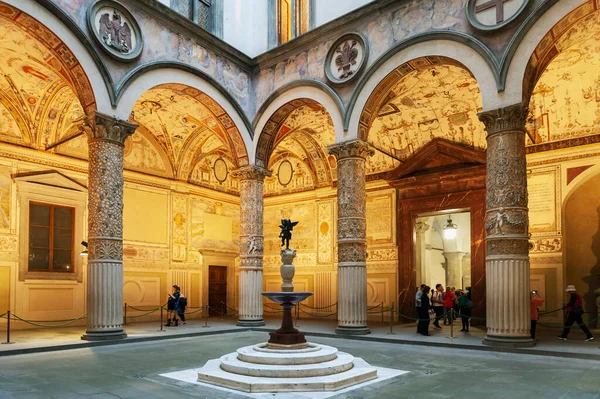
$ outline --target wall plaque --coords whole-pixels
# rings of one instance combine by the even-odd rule
[[[89,7],[87,20],[89,29],[92,35],[103,49],[112,57],[121,61],[131,61],[137,58],[141,53],[143,46],[143,40],[140,28],[137,22],[133,16],[126,8],[116,1],[108,0],[100,0],[93,4]]]
[[[467,17],[469,21],[475,28],[486,31],[499,29],[507,25],[520,15],[530,1],[528,0],[469,0],[466,8],[467,12]]]
[[[334,42],[328,53],[325,64],[325,70],[327,78],[333,83],[341,84],[352,80],[363,69],[366,64],[368,53],[368,49],[365,41],[361,35],[355,33],[351,33],[343,36]]]

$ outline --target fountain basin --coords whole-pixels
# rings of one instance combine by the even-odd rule
[[[279,303],[298,303],[303,301],[314,294],[311,292],[262,292],[261,294],[269,299],[274,302]]]

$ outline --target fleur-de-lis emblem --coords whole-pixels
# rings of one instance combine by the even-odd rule
[[[358,49],[354,47],[358,44],[356,40],[353,40],[349,43],[347,40],[340,48],[336,49],[336,54],[338,54],[335,59],[336,64],[338,72],[342,72],[339,78],[344,79],[348,77],[354,73],[351,69],[352,66],[356,64],[358,55]]]

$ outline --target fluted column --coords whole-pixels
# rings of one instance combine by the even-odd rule
[[[86,126],[89,150],[88,177],[88,251],[87,274],[87,328],[82,340],[105,340],[126,338],[122,325],[123,315],[123,266],[122,262],[123,200],[123,153],[125,140],[136,131],[137,125],[96,112],[95,119],[95,126]]]
[[[263,318],[262,294],[263,288],[263,255],[264,247],[263,224],[263,189],[264,177],[271,175],[268,170],[253,166],[247,166],[233,172],[240,180],[240,270],[239,285],[240,289],[238,326],[261,326],[265,325]]]
[[[329,153],[337,157],[338,241],[338,325],[335,333],[342,334],[367,334],[371,332],[367,326],[367,293],[366,250],[366,186],[365,169],[366,157],[373,155],[373,151],[363,140],[355,140],[329,146]]]
[[[527,185],[525,149],[525,122],[528,108],[521,103],[501,109],[480,113],[479,118],[485,125],[487,132],[487,150],[486,217],[485,226],[487,235],[486,242],[486,303],[487,333],[483,341],[485,344],[499,346],[533,346],[535,341],[530,338],[530,324],[529,287],[530,269],[528,251],[528,230]]]

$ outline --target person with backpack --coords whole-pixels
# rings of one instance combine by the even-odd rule
[[[164,326],[171,326],[171,318],[173,315],[174,310],[175,312],[175,298],[170,294],[168,294],[167,309],[167,322]],[[174,288],[174,292],[175,294],[175,290]]]
[[[443,307],[444,325],[448,324],[452,324],[454,319],[453,315],[453,311],[455,296],[450,286],[448,286],[443,296]]]
[[[569,302],[566,306],[567,312],[567,317],[562,334],[558,335],[557,339],[566,341],[572,325],[576,322],[581,329],[586,335],[585,341],[591,341],[595,338],[593,336],[583,321],[582,316],[584,314],[582,298],[580,294],[576,290],[575,285],[569,285],[565,291],[570,293],[570,298]]]
[[[462,322],[462,329],[459,331],[465,332],[469,332],[469,321],[471,317],[473,304],[471,298],[471,291],[470,287],[467,287],[466,291],[459,296],[458,301],[458,307]]]
[[[174,290],[173,295],[168,295],[174,299],[175,305],[173,312],[173,326],[178,327],[178,317],[182,322],[182,324],[186,324],[185,321],[185,308],[187,305],[187,299],[182,295],[180,291],[180,287],[176,285],[172,285]]]

